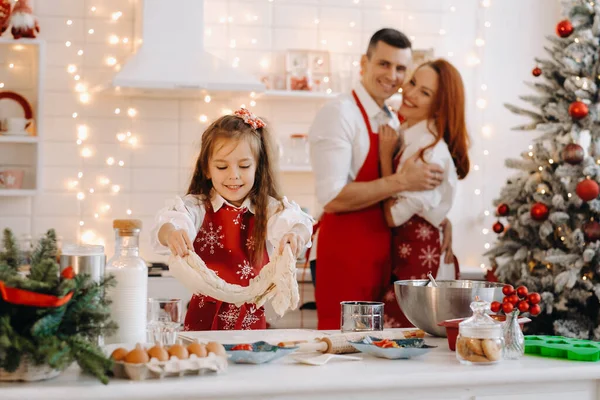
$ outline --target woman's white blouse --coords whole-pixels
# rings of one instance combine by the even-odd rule
[[[409,220],[413,215],[417,214],[435,226],[439,226],[451,209],[455,194],[458,178],[455,166],[445,141],[442,139],[432,148],[426,151],[423,157],[427,162],[440,165],[444,171],[443,181],[438,187],[432,190],[416,192],[402,192],[397,195],[397,200],[390,210],[395,226],[401,225]],[[403,131],[404,139],[404,149],[402,153],[397,171],[398,172],[407,159],[418,153],[424,148],[434,142],[435,136],[428,128],[435,132],[435,127],[426,121],[422,121]]]
[[[161,244],[158,238],[158,232],[163,224],[170,223],[174,225],[176,229],[184,229],[188,234],[190,240],[194,240],[202,225],[206,212],[201,196],[188,194],[182,198],[176,197],[166,202],[166,207],[160,210],[155,217],[155,223],[151,231],[151,244],[154,251],[159,254],[170,254],[169,248]],[[267,227],[267,250],[270,256],[274,248],[278,248],[282,237],[294,227],[299,225],[300,229],[296,231],[306,243],[306,247],[310,247],[313,222],[312,217],[302,211],[294,201],[290,202],[284,196],[283,201],[283,209],[281,209],[281,203],[270,197]],[[211,200],[212,206],[216,213],[224,204],[237,208],[241,208],[245,207],[254,214],[254,205],[247,198],[240,207],[233,206],[220,195],[214,194]]]

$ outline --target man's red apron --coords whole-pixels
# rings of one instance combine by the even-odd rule
[[[390,242],[391,234],[385,220],[381,202],[364,209],[345,213],[324,213],[321,219],[317,251],[317,284],[315,290],[319,329],[340,329],[340,301],[381,301],[384,289],[389,284],[390,274]],[[381,177],[379,162],[379,136],[373,132],[367,115],[355,92],[353,96],[365,122],[369,135],[370,145],[368,154],[356,177],[355,182],[373,181]]]
[[[255,216],[244,208],[237,208],[224,204],[216,213],[209,204],[206,208],[206,214],[202,226],[194,240],[194,249],[210,269],[214,270],[220,278],[231,284],[236,284],[242,286],[248,286],[250,280],[256,276],[268,261],[268,255],[265,250],[263,261],[260,265],[252,264],[251,257],[255,243],[252,234]],[[184,331],[213,330],[266,329],[266,324],[263,307],[258,309],[252,304],[246,304],[239,307],[199,294],[193,294],[185,319]]]

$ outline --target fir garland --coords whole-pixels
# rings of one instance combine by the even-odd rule
[[[59,275],[59,266],[56,260],[57,251],[55,230],[49,230],[36,247],[31,258],[31,268],[29,276],[25,277],[18,271],[19,261],[19,254],[14,236],[9,229],[5,229],[3,237],[4,252],[0,254],[0,280],[8,287],[61,297],[73,292],[72,299],[60,307],[48,308],[26,306],[9,303],[0,298],[0,367],[9,372],[16,371],[24,356],[37,365],[47,365],[58,370],[63,370],[76,361],[83,371],[90,373],[104,383],[108,383],[107,373],[112,367],[112,362],[96,343],[98,336],[111,334],[116,328],[116,324],[110,320],[109,303],[103,295],[106,289],[114,284],[114,280],[111,276],[98,283],[93,281],[89,275],[82,274],[72,277]]]

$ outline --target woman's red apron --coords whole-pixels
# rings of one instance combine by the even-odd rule
[[[437,275],[441,259],[441,237],[439,229],[420,216],[414,214],[408,221],[401,225],[392,229],[392,248],[391,252],[392,266],[392,280],[384,296],[385,327],[394,328],[413,326],[402,312],[396,300],[393,281],[401,280],[426,279],[429,271],[434,277]],[[454,259],[455,275],[458,280],[459,274],[458,263],[456,257]],[[398,169],[399,155],[396,160],[395,169]]]
[[[255,244],[252,234],[254,222],[254,215],[245,208],[237,208],[224,204],[217,212],[213,211],[212,206],[207,205],[204,221],[194,241],[194,249],[210,269],[214,270],[217,275],[229,283],[247,287],[250,280],[256,276],[268,261],[268,255],[265,251],[262,265],[252,264],[251,257]],[[240,307],[199,294],[193,294],[185,319],[184,331],[217,330],[266,329],[266,322],[263,308],[257,308],[252,304],[245,304]]]
[[[321,219],[318,239],[317,256],[317,282],[315,292],[319,329],[340,329],[340,301],[381,301],[384,289],[389,284],[390,272],[390,230],[386,223],[381,202],[364,209],[345,213],[324,213]],[[368,131],[370,144],[367,156],[356,177],[355,182],[373,181],[381,177],[379,163],[379,136],[373,132],[367,115],[355,92],[353,96],[362,115]]]

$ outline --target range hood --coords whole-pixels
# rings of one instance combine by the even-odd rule
[[[141,4],[141,44],[136,51],[125,63],[112,79],[112,88],[122,94],[139,96],[178,97],[198,97],[206,94],[217,95],[230,95],[234,92],[261,92],[265,90],[264,84],[251,74],[230,66],[224,61],[206,52],[204,48],[204,0],[140,0]]]

